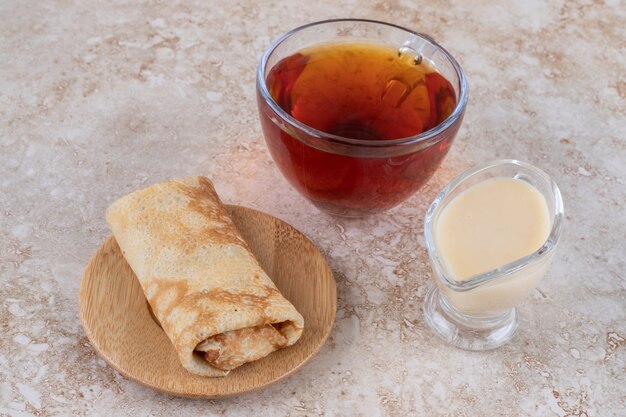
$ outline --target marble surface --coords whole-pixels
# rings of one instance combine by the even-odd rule
[[[293,1],[51,1],[1,0],[0,5],[0,223],[0,416],[242,416],[246,415],[333,416],[419,415],[446,416],[626,416],[626,213],[626,57],[624,46],[626,8],[620,0],[428,2],[403,0]],[[339,300],[335,328],[319,355],[293,376],[261,392],[223,400],[188,400],[160,394],[123,378],[96,355],[85,336],[78,317],[77,294],[82,272],[90,256],[109,233],[102,213],[116,197],[163,179],[197,174],[211,176],[225,202],[257,208],[289,222],[308,235],[325,254],[336,276]],[[390,212],[360,220],[344,220],[321,214],[286,184],[268,154],[257,119],[254,86],[255,66],[268,43],[290,28],[315,20],[352,16],[389,21],[431,34],[457,57],[467,73],[471,89],[464,126],[442,167],[423,190]],[[422,232],[424,212],[438,190],[461,170],[488,160],[507,157],[521,158],[547,170],[558,181],[565,199],[567,222],[563,241],[547,277],[520,308],[521,327],[511,344],[490,353],[471,353],[447,347],[434,338],[424,324],[420,306],[431,278]]]

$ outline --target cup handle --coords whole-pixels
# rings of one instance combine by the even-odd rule
[[[416,32],[416,36],[417,35],[428,40],[429,41],[435,44],[437,44],[436,40],[431,36],[427,34],[420,32]]]

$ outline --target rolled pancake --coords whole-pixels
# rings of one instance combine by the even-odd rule
[[[264,357],[279,348],[291,345],[297,341],[303,330],[304,320],[292,304],[283,296],[260,266],[223,206],[211,182],[205,177],[192,177],[161,183],[130,194],[114,202],[107,210],[106,219],[125,258],[137,277],[155,316],[176,350],[182,364],[191,373],[206,376],[223,376],[239,365]]]

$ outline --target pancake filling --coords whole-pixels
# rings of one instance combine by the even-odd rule
[[[218,369],[227,371],[235,368],[245,363],[253,361],[261,358],[276,350],[287,346],[288,338],[276,328],[283,328],[283,322],[276,325],[268,324],[234,330],[214,335],[198,345],[195,350],[202,353],[206,361],[212,366]]]

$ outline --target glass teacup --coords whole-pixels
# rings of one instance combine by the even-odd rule
[[[425,320],[435,333],[452,345],[469,350],[485,350],[495,348],[509,341],[516,332],[518,325],[518,315],[516,307],[530,294],[544,276],[554,255],[562,231],[564,214],[561,194],[555,182],[544,172],[529,164],[514,160],[501,160],[488,163],[462,173],[438,194],[426,214],[424,231],[427,248],[433,268],[435,283],[427,294],[424,304]],[[457,281],[442,258],[435,231],[440,215],[456,196],[474,185],[493,178],[515,178],[529,183],[545,198],[549,217],[549,227],[548,236],[544,243],[533,253],[489,271],[475,275],[465,280]]]
[[[384,211],[400,203],[417,191],[432,175],[448,151],[461,124],[467,101],[468,88],[465,76],[457,61],[444,49],[429,37],[388,23],[355,19],[340,19],[313,23],[290,31],[273,43],[263,55],[257,71],[257,96],[260,118],[266,142],[272,157],[281,172],[294,188],[320,209],[334,215],[357,217]],[[367,100],[349,100],[348,94],[331,95],[346,81],[336,81],[342,75],[328,70],[313,75],[308,68],[307,56],[306,50],[326,45],[355,45],[364,43],[387,47],[393,52],[389,60],[401,58],[418,66],[426,62],[450,84],[455,99],[446,118],[423,126],[429,129],[405,137],[402,125],[414,120],[412,116],[400,117],[391,126],[381,127],[396,115],[385,116],[385,107],[379,112],[365,111]],[[388,103],[390,110],[403,103],[425,84],[407,82],[400,75],[384,79],[381,89],[371,96]],[[292,91],[307,83],[321,82],[327,80],[320,94],[294,104]],[[422,103],[432,113],[446,98],[429,97]],[[354,74],[349,80],[367,79],[362,71],[369,71],[369,65],[354,68]],[[334,115],[346,110],[353,120],[333,121]],[[336,66],[339,71],[351,66],[352,61],[347,60]],[[309,71],[307,81],[303,81],[300,71]],[[363,123],[368,118],[378,118],[374,123]],[[307,109],[315,101],[319,101],[314,109]],[[296,110],[306,115],[301,118]],[[393,130],[393,135],[386,137]]]

